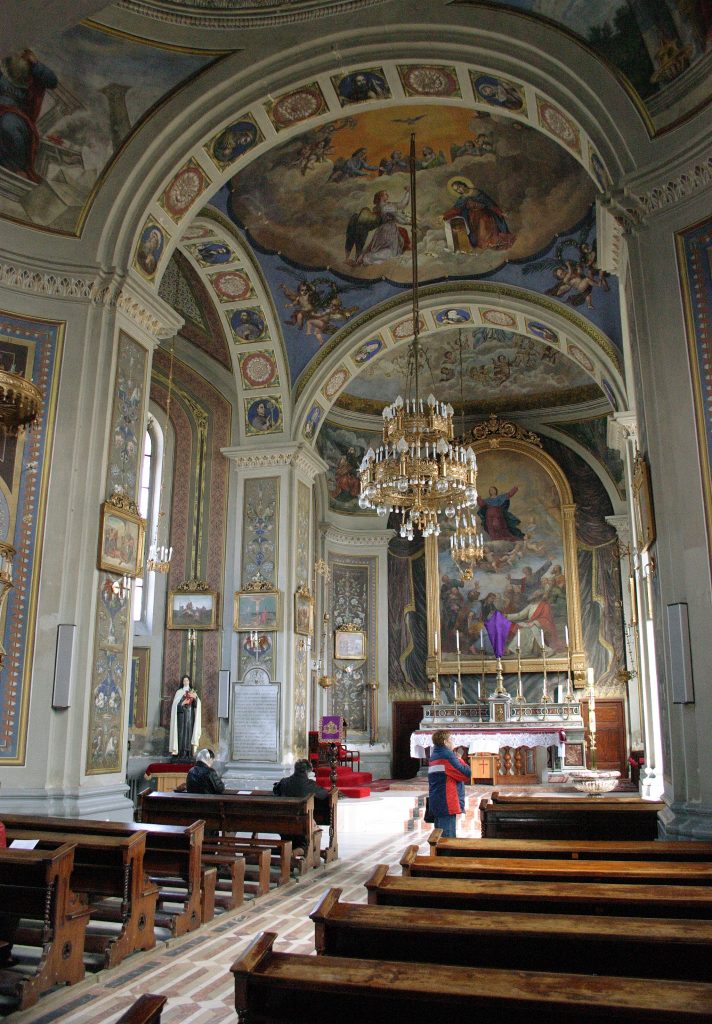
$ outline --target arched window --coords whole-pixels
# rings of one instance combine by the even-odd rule
[[[142,460],[138,503],[141,516],[146,520],[146,540],[144,554],[144,577],[134,579],[132,616],[134,625],[143,624],[150,632],[154,592],[154,581],[153,574],[147,572],[145,567],[150,543],[156,532],[159,512],[161,475],[164,452],[164,442],[163,433],[154,416],[149,416],[145,434]]]

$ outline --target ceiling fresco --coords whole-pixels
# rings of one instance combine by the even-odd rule
[[[712,10],[707,0],[592,0],[489,0],[493,5],[518,10],[543,17],[572,32],[623,73],[640,97],[647,100],[680,78],[712,49]],[[456,5],[471,5],[469,0],[454,0]]]
[[[553,237],[583,219],[597,193],[593,182],[574,157],[542,133],[506,116],[476,113],[463,107],[402,105],[355,114],[311,130],[279,146],[232,177],[227,209],[261,250],[278,253],[298,266],[312,269],[329,267],[364,282],[381,278],[401,284],[411,281],[409,183],[407,161],[411,132],[416,133],[420,280],[490,273],[509,260],[521,260],[541,250]]]
[[[0,215],[65,233],[77,232],[97,181],[127,138],[147,114],[178,87],[214,61],[215,53],[191,52],[148,45],[83,24],[56,32],[49,23],[44,32],[33,30],[22,53],[4,54],[0,67],[0,109],[8,107],[21,112],[11,123],[0,119]]]
[[[210,204],[230,218],[259,263],[281,322],[293,385],[314,358],[332,350],[360,316],[409,289],[412,274],[407,155],[411,131],[416,131],[419,275],[424,288],[430,283],[481,278],[548,296],[590,320],[620,348],[617,280],[598,269],[593,209],[597,186],[570,152],[544,134],[508,116],[450,106],[398,105],[343,117],[280,144],[234,175]]]
[[[419,374],[421,393],[426,394],[431,390],[438,396],[446,395],[458,414],[462,408],[460,394],[460,359],[459,342],[462,338],[462,396],[467,414],[552,408],[600,399],[603,394],[579,364],[553,347],[533,338],[489,326],[475,329],[447,330],[440,334],[425,336],[423,346],[426,361]],[[409,349],[402,347],[374,358],[347,386],[337,402],[338,406],[352,411],[380,415],[383,407],[404,391],[408,371]]]

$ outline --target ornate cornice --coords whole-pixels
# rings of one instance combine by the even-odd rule
[[[285,10],[283,5],[254,3],[224,4],[221,9],[216,3],[211,9],[207,4],[195,5],[193,11],[188,3],[170,5],[159,0],[119,0],[119,7],[163,23],[213,29],[241,29],[292,24],[315,20],[326,15],[340,15],[385,2],[385,0],[331,0],[317,4],[308,0],[295,3],[293,8]]]
[[[296,444],[270,448],[251,449],[244,446],[221,449],[222,454],[241,469],[280,468],[294,468],[306,475],[312,483],[320,473],[326,472],[327,465],[321,457],[302,441]]]
[[[377,532],[353,532],[338,527],[330,523],[320,522],[319,529],[322,537],[328,543],[351,547],[386,548],[392,538],[396,535],[395,531],[389,528]]]
[[[99,291],[106,287],[104,280],[97,276],[85,276],[57,271],[38,270],[23,264],[19,261],[0,260],[0,285],[31,292],[35,294],[65,299],[94,300]]]
[[[626,411],[612,414],[607,421],[607,444],[610,449],[618,452],[622,459],[626,461],[630,442],[637,443],[638,434],[636,416],[631,412]]]
[[[712,184],[712,155],[705,160],[697,161],[681,173],[671,178],[661,185],[653,187],[646,192],[637,195],[637,199],[648,216],[686,199],[696,191]]]
[[[0,259],[0,285],[51,298],[84,302],[108,309],[117,309],[146,333],[157,339],[173,337],[185,321],[161,300],[151,296],[143,296],[119,274],[108,275],[103,273],[81,275],[75,272],[48,269],[40,270],[16,260]],[[157,300],[162,308],[158,309]]]
[[[643,225],[652,217],[687,199],[699,191],[712,185],[712,156],[693,161],[682,171],[668,177],[660,184],[654,184],[643,190],[634,184],[612,192],[609,196],[601,199],[624,230],[634,232],[635,228]]]
[[[509,421],[502,420],[495,414],[491,414],[487,420],[473,427],[470,433],[470,438],[475,441],[488,440],[494,438],[502,438],[520,440],[541,447],[541,440],[537,434]]]

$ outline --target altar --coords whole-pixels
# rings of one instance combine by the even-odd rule
[[[496,755],[499,761],[497,775],[500,780],[509,778],[512,782],[537,779],[542,782],[551,751],[552,767],[585,767],[584,725],[579,701],[520,703],[507,699],[491,699],[471,705],[457,704],[448,705],[434,704],[425,705],[419,728],[410,735],[410,753],[413,758],[425,759],[432,744],[432,733],[444,728],[450,733],[454,747],[463,747],[470,755],[479,753]]]

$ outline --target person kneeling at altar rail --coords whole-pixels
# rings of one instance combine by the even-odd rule
[[[453,753],[453,741],[450,733],[445,730],[436,730],[432,736],[432,745],[429,758],[428,775],[430,812],[434,820],[434,827],[442,829],[443,837],[456,837],[456,816],[464,811],[464,782],[470,782],[471,775],[470,766]]]
[[[208,748],[203,748],[196,754],[196,763],[188,772],[186,779],[186,789],[188,793],[199,794],[221,794],[225,792],[225,785],[213,767],[214,759],[214,752]]]

